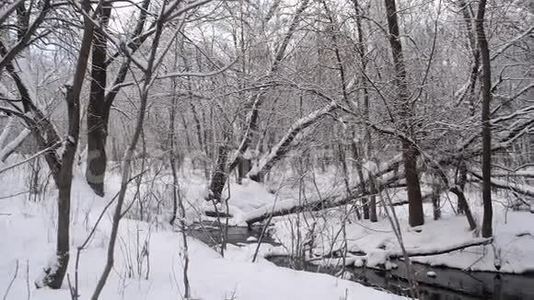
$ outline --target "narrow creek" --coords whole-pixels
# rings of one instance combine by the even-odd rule
[[[482,299],[521,300],[534,299],[534,274],[517,275],[488,272],[469,272],[451,268],[435,267],[415,263],[413,268],[418,285],[421,299],[442,300],[465,300]],[[392,261],[399,267],[393,270],[383,270],[351,267],[344,270],[350,273],[349,279],[364,285],[396,294],[408,296],[409,292],[404,261]],[[331,274],[338,274],[341,268],[318,266],[308,262],[296,261],[288,256],[271,256],[266,258],[278,266],[307,271]],[[262,230],[262,226],[256,226],[250,229],[244,226],[229,226],[226,230],[226,242],[235,245],[256,243],[256,239],[260,237]],[[200,240],[212,247],[221,243],[220,227],[213,223],[197,223],[189,228],[189,235]],[[280,245],[269,235],[264,235],[262,243]],[[435,276],[428,276],[429,272],[435,273]]]

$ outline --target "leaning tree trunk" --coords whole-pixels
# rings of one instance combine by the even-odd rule
[[[219,154],[223,154],[225,157],[218,157],[216,169],[213,173],[210,182],[209,195],[205,200],[212,201],[220,201],[220,196],[228,178],[228,174],[232,172],[238,164],[240,158],[248,149],[252,141],[253,136],[257,128],[259,119],[260,108],[266,98],[266,89],[262,88],[245,104],[245,110],[248,111],[243,133],[237,150],[231,156],[227,165],[223,167],[220,162],[228,160],[228,151],[229,145],[219,146]],[[280,45],[277,50],[269,72],[269,77],[277,73],[292,38],[297,29],[301,16],[308,6],[310,0],[302,0],[295,13],[287,31],[282,40]],[[226,142],[227,144],[230,140],[229,138]]]
[[[87,110],[87,145],[88,149],[87,154],[86,181],[97,195],[104,196],[104,183],[107,160],[106,151],[105,151],[107,136],[107,127],[109,111],[106,112],[105,95],[107,76],[107,67],[106,63],[107,49],[107,38],[103,31],[107,26],[112,7],[108,4],[104,4],[100,9],[99,13],[100,19],[100,27],[95,29],[95,33],[92,54],[91,87],[90,95]]]
[[[484,212],[482,226],[482,236],[487,238],[492,236],[492,209],[491,186],[491,135],[490,112],[491,90],[491,72],[489,50],[484,28],[484,20],[486,0],[480,0],[476,20],[475,19],[478,44],[481,58],[482,68],[482,148],[482,193]]]
[[[424,224],[424,217],[420,187],[417,168],[417,161],[418,151],[413,143],[405,138],[413,138],[412,129],[413,108],[411,106],[406,78],[406,71],[403,56],[399,30],[395,0],[385,0],[386,9],[389,33],[389,38],[394,64],[396,78],[395,79],[398,91],[398,104],[397,106],[401,124],[401,128],[406,137],[401,139],[404,164],[404,170],[406,179],[409,205],[409,222],[410,226],[416,226]]]

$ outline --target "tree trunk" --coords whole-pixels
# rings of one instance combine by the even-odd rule
[[[87,121],[88,149],[86,175],[86,179],[89,185],[98,196],[104,196],[104,188],[105,172],[107,165],[107,156],[105,150],[108,134],[108,122],[110,112],[113,102],[121,88],[120,84],[124,82],[131,62],[131,58],[127,58],[120,66],[110,91],[105,93],[107,78],[107,66],[110,62],[106,60],[107,55],[106,36],[100,28],[95,28],[95,44],[93,48],[91,78],[92,76],[90,97],[87,112]],[[130,45],[132,55],[149,35],[140,36],[143,30],[150,2],[150,0],[143,0],[142,8],[132,39],[136,41]],[[106,29],[111,11],[111,4],[101,6],[101,19],[100,26]]]
[[[67,86],[66,98],[68,115],[68,135],[63,147],[65,147],[61,161],[61,165],[58,177],[57,184],[59,190],[58,205],[58,222],[57,241],[56,250],[57,262],[54,266],[49,266],[47,274],[43,282],[51,288],[56,289],[60,289],[68,266],[70,245],[69,241],[70,209],[71,187],[73,174],[72,169],[78,144],[80,121],[80,95],[87,65],[91,45],[93,37],[93,25],[84,17],[84,30],[72,86]],[[82,2],[83,9],[88,12],[90,8],[90,1],[86,0]]]
[[[88,149],[87,156],[86,179],[89,185],[98,196],[104,196],[104,183],[107,160],[106,151],[105,151],[107,136],[107,127],[109,111],[105,102],[105,94],[107,78],[107,68],[106,64],[107,50],[107,38],[103,31],[107,26],[112,7],[108,4],[103,4],[99,12],[101,28],[95,28],[95,33],[92,54],[91,85],[91,89],[87,111],[87,145]]]
[[[354,166],[358,175],[359,181],[360,189],[368,194],[372,193],[367,189],[363,171],[362,168],[362,156],[360,152],[359,154],[358,148],[353,137],[351,140],[351,149],[354,162],[353,166]],[[369,197],[364,197],[362,199],[362,203],[363,219],[370,219]]]
[[[116,206],[113,216],[111,232],[106,257],[106,264],[91,298],[93,300],[97,300],[101,293],[114,264],[114,251],[119,228],[119,224],[123,214],[122,210],[131,173],[131,166],[137,144],[142,131],[147,107],[148,96],[149,90],[152,84],[152,77],[154,74],[154,67],[157,51],[162,33],[164,24],[164,19],[161,15],[166,7],[164,3],[156,22],[154,37],[151,44],[149,56],[147,60],[147,66],[144,73],[144,81],[143,85],[140,89],[140,104],[137,116],[134,132],[129,145],[125,152],[121,166],[121,184]],[[149,1],[143,2],[148,3]]]
[[[56,258],[57,260],[54,265],[48,267],[45,271],[47,274],[44,283],[52,289],[60,289],[68,266],[70,246],[70,232],[69,228],[70,222],[70,205],[71,183],[71,179],[66,177],[61,176],[61,182],[58,188],[59,195],[58,196],[58,226],[56,246]]]
[[[433,220],[437,220],[441,218],[440,196],[442,189],[443,189],[439,180],[441,180],[435,176],[433,176],[432,181],[432,192],[431,197],[433,209]]]
[[[170,223],[173,226],[177,216],[178,204],[178,189],[177,191],[178,183],[178,179],[176,166],[175,149],[175,141],[176,137],[175,132],[176,105],[176,95],[173,95],[172,100],[171,107],[169,115],[169,151],[169,162],[171,167],[173,179],[173,208]],[[176,81],[177,80],[173,79],[173,85],[174,93],[176,90]]]
[[[456,195],[458,200],[458,204],[462,209],[462,210],[465,214],[469,224],[471,230],[473,230],[477,228],[476,223],[473,217],[462,189],[461,189],[457,186],[454,187],[449,190]]]
[[[217,161],[214,172],[212,176],[209,188],[209,194],[206,200],[211,201],[220,202],[223,189],[225,185],[228,178],[228,174],[226,168],[226,163],[228,155],[228,149],[227,145],[228,141],[225,139],[222,144],[218,146],[218,150]]]
[[[459,174],[458,175],[457,187],[462,193],[463,194],[467,180],[467,166],[465,160],[461,158],[459,163],[458,170]],[[457,206],[457,213],[459,214],[463,214],[464,212],[464,206],[463,206],[458,197]]]
[[[365,75],[367,66],[366,47],[366,39],[364,39],[362,20],[363,11],[357,0],[352,0],[355,7],[356,15],[356,25],[358,36],[358,41],[357,48],[361,64],[361,76],[360,78],[362,87],[363,103],[363,113],[366,124],[364,137],[366,148],[363,154],[364,158],[371,162],[372,156],[372,146],[371,129],[369,125],[370,113],[369,93],[367,87],[367,79]],[[373,174],[367,170],[366,172],[369,177],[369,190],[370,195],[368,199],[369,211],[369,217],[371,222],[377,222],[376,203],[376,197],[375,195],[376,191],[374,179],[370,177]]]
[[[408,88],[406,80],[406,71],[403,56],[399,30],[395,0],[385,0],[386,9],[389,33],[389,38],[396,76],[395,81],[398,91],[397,108],[401,124],[401,129],[406,136],[413,139],[412,128],[413,109],[410,102]],[[404,163],[404,169],[407,185],[409,208],[409,222],[410,226],[416,226],[424,224],[424,217],[418,172],[416,167],[418,151],[412,143],[403,138],[401,142],[402,144],[402,151]]]
[[[480,52],[482,67],[482,148],[482,193],[484,212],[482,226],[482,236],[487,238],[492,236],[492,209],[491,186],[491,132],[490,113],[491,91],[491,72],[489,50],[484,28],[484,20],[486,0],[480,0],[476,20],[476,28],[478,44]]]
[[[403,140],[402,143],[403,151],[404,169],[407,185],[409,208],[409,222],[410,226],[418,226],[424,224],[424,215],[418,173],[416,166],[417,162],[417,149],[410,143]]]
[[[372,222],[376,222],[378,221],[377,217],[376,202],[376,196],[377,190],[376,188],[374,174],[372,174],[369,170],[368,175],[370,199],[369,201],[370,215],[370,221]]]

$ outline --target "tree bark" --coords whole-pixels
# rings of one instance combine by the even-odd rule
[[[105,98],[105,94],[107,78],[107,67],[106,63],[107,55],[107,39],[103,29],[107,28],[108,21],[111,11],[111,4],[105,2],[100,8],[98,14],[100,18],[100,28],[95,28],[95,33],[92,54],[91,87],[89,101],[87,109],[87,156],[86,179],[89,185],[98,196],[104,196],[104,183],[107,160],[106,151],[107,127],[109,111],[106,107]]]
[[[360,78],[362,87],[363,103],[363,114],[366,124],[369,124],[370,114],[370,109],[368,85],[367,79],[365,74],[367,69],[366,46],[366,39],[364,38],[364,34],[362,22],[362,16],[364,12],[359,4],[358,0],[352,0],[355,7],[356,15],[356,25],[358,36],[357,48],[361,64],[361,76]],[[369,210],[369,217],[371,222],[377,222],[376,204],[375,185],[374,180],[370,177],[369,182],[369,191],[370,195],[368,200]],[[364,156],[370,162],[372,158],[372,144],[371,129],[369,125],[366,125],[364,137],[366,149]],[[371,176],[372,172],[366,171],[367,175]]]
[[[482,129],[482,179],[482,193],[484,213],[483,212],[482,232],[482,236],[487,238],[492,236],[492,209],[491,186],[491,129],[490,116],[491,88],[491,69],[488,43],[486,37],[484,27],[484,19],[486,4],[486,0],[480,0],[476,18],[475,19],[478,44],[480,52],[482,68]]]
[[[441,206],[440,196],[442,191],[442,187],[440,181],[439,183],[439,178],[434,177],[433,175],[432,182],[432,192],[431,197],[433,209],[433,220],[437,220],[441,218]]]
[[[175,130],[176,106],[176,95],[173,95],[171,101],[171,108],[169,114],[169,162],[171,167],[173,179],[173,208],[170,223],[173,226],[177,216],[178,204],[178,189],[177,191],[178,184],[178,180],[176,164],[177,164],[175,156],[175,141],[176,137]],[[173,89],[176,93],[176,81],[177,80],[173,79]]]
[[[78,144],[80,121],[80,95],[87,65],[93,36],[94,25],[84,17],[84,30],[72,86],[67,86],[66,98],[68,115],[68,135],[64,145],[64,150],[58,177],[57,185],[59,190],[58,205],[58,225],[56,251],[57,264],[49,267],[44,283],[51,288],[56,289],[60,289],[68,266],[70,245],[70,205],[72,176],[73,178],[72,169]],[[90,1],[86,0],[81,3],[84,11],[88,12],[90,8]]]
[[[410,143],[404,140],[402,142],[403,151],[404,169],[407,185],[409,208],[409,222],[410,226],[418,226],[424,224],[424,215],[419,181],[417,167],[417,149]]]
[[[225,139],[218,147],[217,162],[210,183],[207,200],[210,201],[220,202],[222,193],[228,177],[229,170],[226,169],[226,164],[228,153],[227,140]]]
[[[456,186],[451,188],[450,187],[450,191],[456,195],[458,200],[458,204],[462,209],[465,214],[469,224],[471,230],[473,230],[477,228],[476,223],[473,217],[471,212],[467,201],[465,195],[463,191],[460,187]]]
[[[395,0],[385,0],[386,9],[389,33],[389,38],[394,64],[396,78],[395,79],[398,91],[397,108],[401,124],[401,129],[407,137],[413,138],[412,119],[414,115],[412,105],[410,102],[408,88],[406,78],[406,70],[403,56],[399,30]],[[410,226],[416,226],[424,224],[424,217],[418,172],[416,167],[417,163],[418,150],[412,143],[403,138],[401,140],[404,165],[404,169],[407,185],[409,208],[409,222]]]
[[[93,48],[91,78],[91,90],[87,114],[87,133],[88,137],[87,141],[88,145],[86,176],[86,180],[95,193],[101,197],[105,194],[104,188],[105,172],[107,165],[107,157],[105,149],[108,135],[108,124],[110,111],[113,103],[126,77],[131,61],[129,57],[121,64],[109,92],[105,93],[107,78],[107,67],[110,63],[107,59],[107,39],[104,32],[100,28],[96,28],[95,37],[95,44]],[[144,0],[138,21],[132,38],[135,42],[130,45],[132,53],[136,51],[148,36],[148,34],[141,38],[148,11],[150,0]],[[105,1],[101,9],[101,27],[106,29],[111,10],[111,3],[107,4]]]

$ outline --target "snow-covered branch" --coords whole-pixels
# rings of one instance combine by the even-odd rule
[[[23,129],[17,136],[0,150],[0,161],[2,162],[6,160],[16,149],[19,145],[21,145],[24,140],[28,137],[31,132],[29,129]]]
[[[50,151],[52,151],[61,146],[63,142],[61,141],[60,141],[55,144],[47,148],[42,150],[27,158],[22,161],[13,164],[0,170],[0,174],[1,174],[9,170],[26,163],[31,161],[36,158]]]
[[[528,29],[521,33],[517,36],[509,41],[505,44],[495,51],[491,57],[491,61],[495,59],[511,46],[513,45],[520,40],[527,36],[534,30],[534,26],[532,26],[528,28]]]
[[[36,18],[28,28],[27,28],[22,37],[11,49],[0,49],[2,56],[0,59],[0,71],[10,63],[27,45],[31,37],[44,20],[46,15],[49,11],[50,5],[50,0],[45,0],[43,3],[43,7]],[[4,48],[3,44],[1,48]]]
[[[515,192],[519,194],[534,198],[534,187],[530,186],[526,184],[521,184],[510,182],[507,180],[492,178],[491,181],[492,186],[502,189],[510,190]],[[482,177],[483,176],[479,173],[475,171],[470,171],[470,174],[473,175],[473,176],[476,181],[480,181]]]
[[[220,74],[230,69],[233,64],[238,60],[236,59],[225,66],[217,70],[209,72],[177,72],[169,73],[154,77],[154,79],[158,80],[163,79],[179,77],[206,77],[215,76]],[[138,84],[143,81],[142,79],[138,81],[131,81],[127,82],[119,83],[111,87],[110,92],[114,90],[133,85]]]
[[[275,163],[291,150],[291,144],[297,136],[300,133],[305,129],[319,120],[324,116],[336,109],[338,106],[336,102],[332,102],[325,107],[310,113],[309,115],[298,120],[289,128],[287,132],[277,144],[273,147],[271,151],[262,158],[260,160],[250,171],[247,176],[253,180],[257,180],[259,175],[270,170]]]
[[[12,12],[15,11],[15,10],[19,4],[23,2],[25,0],[17,0],[12,3],[8,5],[1,11],[0,12],[0,25],[3,24],[3,23]]]

